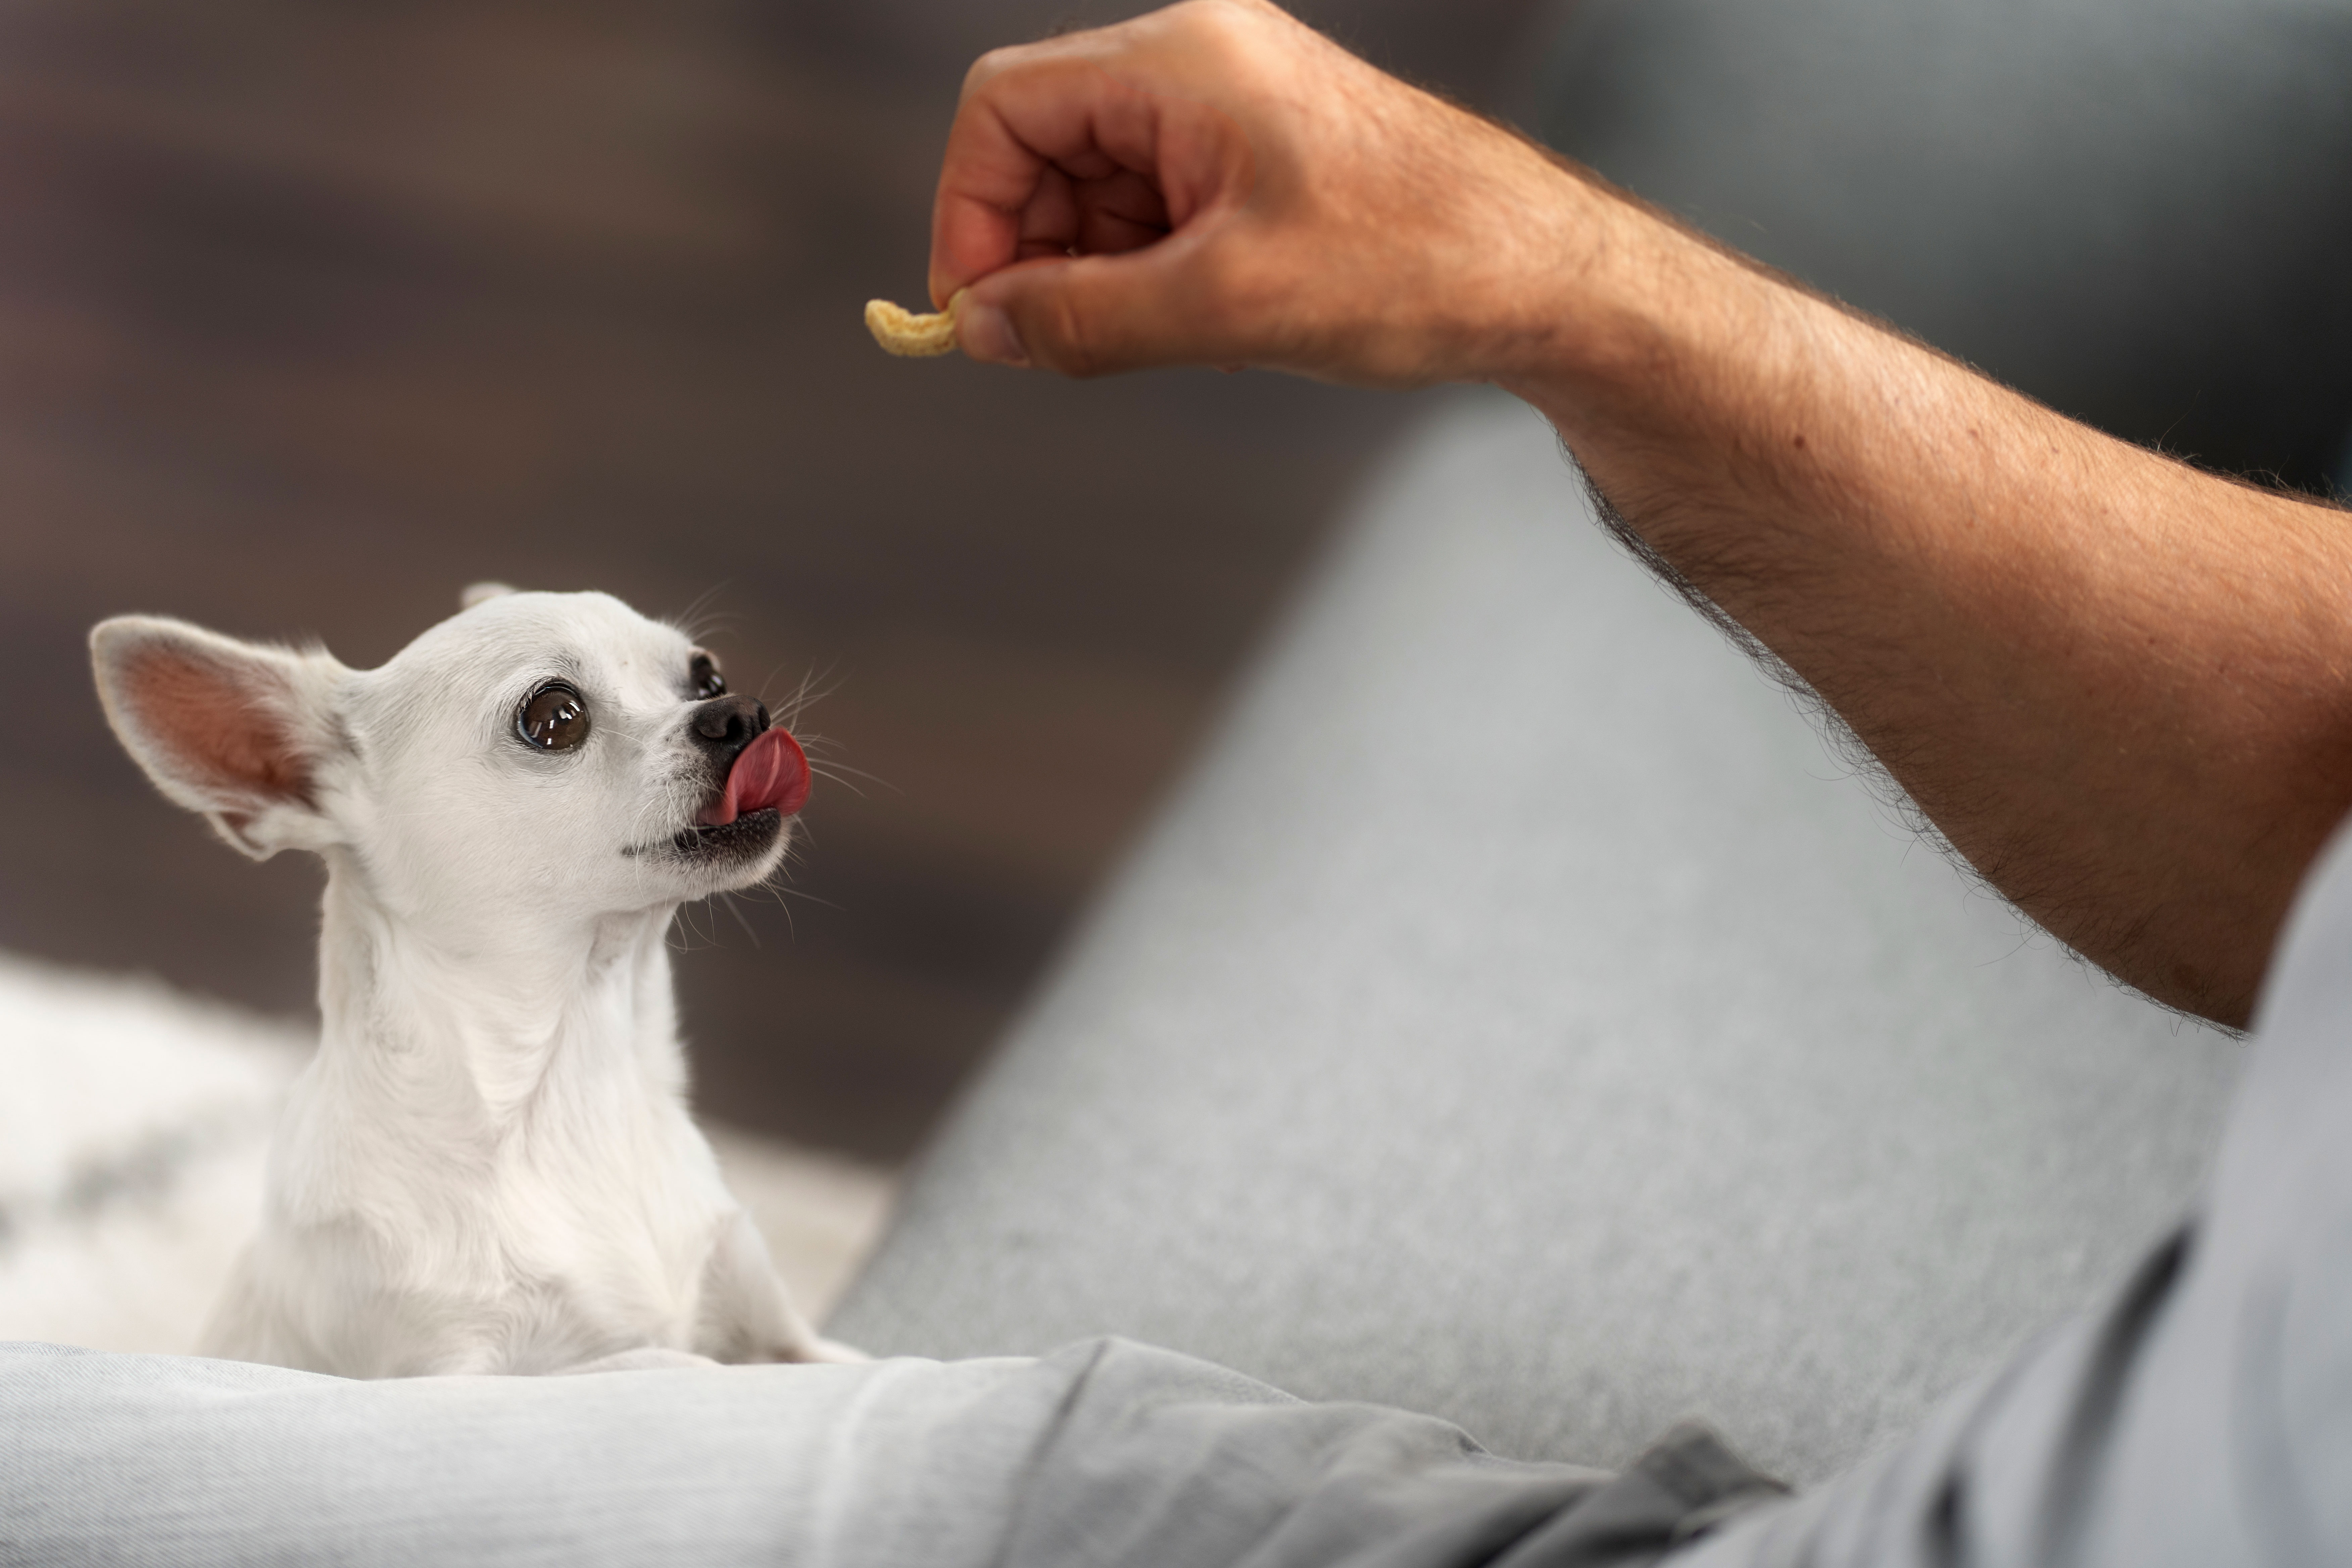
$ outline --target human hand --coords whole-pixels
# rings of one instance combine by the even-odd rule
[[[973,358],[1089,375],[1169,363],[1259,364],[1348,383],[1394,386],[1508,376],[1561,319],[1544,284],[1570,274],[1594,236],[1586,213],[1598,195],[1523,140],[1379,71],[1262,0],[1192,0],[1125,24],[991,53],[971,68],[948,142],[934,213],[929,291],[938,304],[970,285],[958,323],[961,346]]]

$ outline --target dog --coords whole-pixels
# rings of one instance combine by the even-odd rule
[[[292,1089],[271,1149],[263,1225],[213,1312],[205,1353],[354,1377],[559,1371],[644,1356],[741,1362],[863,1360],[817,1334],[793,1307],[688,1109],[666,935],[682,902],[758,883],[778,870],[812,781],[803,749],[682,633],[601,594],[528,594],[484,584],[466,592],[462,608],[374,670],[348,669],[323,649],[247,644],[175,620],[132,616],[102,622],[90,636],[97,686],[115,734],[167,798],[204,815],[229,845],[258,860],[289,848],[317,853],[327,866],[320,948],[320,1047]]]

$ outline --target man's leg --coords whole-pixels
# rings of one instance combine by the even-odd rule
[[[1701,1432],[1679,1433],[1625,1475],[1496,1459],[1444,1422],[1371,1405],[1308,1405],[1208,1363],[1123,1342],[1099,1340],[1038,1359],[666,1370],[550,1378],[443,1378],[359,1383],[236,1363],[14,1346],[0,1352],[0,1563],[674,1563],[857,1565],[1256,1564],[1390,1563],[1411,1568],[1511,1561],[1563,1564],[1647,1562],[1675,1539],[1775,1489]]]

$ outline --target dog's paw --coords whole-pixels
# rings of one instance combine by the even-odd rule
[[[874,1359],[861,1349],[820,1336],[794,1349],[789,1359],[804,1363],[831,1363],[845,1364],[866,1363]]]
[[[614,1352],[558,1369],[551,1375],[567,1375],[614,1372],[629,1372],[717,1366],[719,1363],[698,1353],[657,1346],[641,1346]]]

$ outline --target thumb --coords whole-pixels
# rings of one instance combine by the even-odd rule
[[[1180,238],[1124,254],[1038,258],[1003,268],[971,285],[958,314],[959,344],[968,356],[983,362],[1045,368],[1080,378],[1148,367],[1224,362],[1212,316],[1186,285]]]

